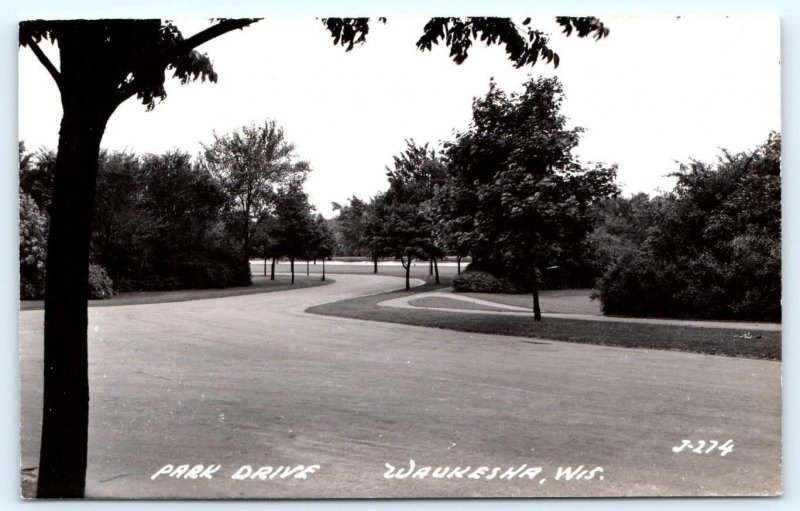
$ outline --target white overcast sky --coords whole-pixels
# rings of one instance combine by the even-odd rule
[[[367,43],[348,53],[334,45],[321,23],[310,17],[269,19],[217,39],[199,48],[211,57],[220,82],[183,85],[173,79],[167,81],[168,97],[150,113],[132,98],[120,107],[110,121],[102,144],[109,149],[127,149],[141,154],[179,148],[195,154],[214,132],[223,133],[247,123],[274,119],[285,128],[286,137],[296,144],[298,156],[312,164],[307,189],[318,210],[331,217],[331,201],[344,202],[351,194],[366,198],[386,187],[385,168],[404,147],[404,138],[437,145],[469,125],[472,99],[485,93],[491,76],[507,91],[518,90],[529,76],[556,75],[562,82],[566,97],[563,108],[572,125],[586,128],[577,152],[581,160],[619,164],[618,178],[626,194],[671,189],[672,180],[663,176],[676,169],[675,160],[714,160],[722,147],[735,151],[750,149],[765,140],[770,130],[780,131],[780,25],[778,17],[601,17],[612,33],[601,41],[562,36],[552,17],[534,19],[534,25],[552,33],[551,45],[562,57],[558,70],[542,62],[531,68],[516,70],[499,48],[474,47],[469,59],[460,66],[449,60],[445,47],[425,54],[414,47],[426,18],[390,17],[386,25],[373,24]],[[56,86],[29,50],[22,48],[19,54],[19,137],[31,149],[56,146],[61,111]],[[176,22],[187,37],[209,24],[197,19]],[[57,61],[57,50],[51,46],[48,51]]]

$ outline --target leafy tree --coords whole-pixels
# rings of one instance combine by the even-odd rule
[[[368,255],[368,250],[365,244],[365,232],[366,216],[368,204],[355,196],[348,198],[348,203],[343,205],[336,202],[332,203],[333,208],[338,214],[336,225],[336,241],[337,247],[341,254],[347,256],[364,256]]]
[[[88,426],[87,296],[91,222],[100,144],[108,119],[122,102],[135,95],[149,109],[166,96],[164,85],[166,69],[184,83],[197,79],[217,80],[210,59],[195,51],[196,47],[216,37],[251,24],[255,20],[223,20],[189,38],[184,38],[175,25],[157,20],[97,20],[41,21],[20,22],[20,45],[30,48],[52,77],[60,92],[63,111],[54,171],[46,276],[45,307],[45,368],[42,442],[37,487],[37,497],[82,497],[84,493]],[[58,45],[60,64],[57,68],[38,46],[46,39]]]
[[[532,291],[535,320],[541,320],[538,295],[544,269],[556,267],[574,271],[582,266],[580,255],[586,253],[587,237],[592,227],[591,207],[596,201],[618,193],[614,181],[616,169],[599,165],[589,169],[582,169],[571,154],[578,142],[581,128],[566,129],[566,118],[559,112],[564,93],[554,77],[528,80],[522,93],[506,94],[492,82],[488,94],[473,103],[473,121],[469,130],[460,134],[447,146],[448,166],[447,179],[436,196],[434,209],[444,217],[443,225],[452,246],[473,255],[473,267],[524,285]]]
[[[364,246],[373,262],[373,273],[378,274],[378,260],[386,255],[386,246],[383,239],[383,228],[382,221],[384,214],[386,199],[385,193],[380,193],[373,197],[366,206],[364,213],[363,227],[364,239]]]
[[[326,259],[332,255],[335,244],[335,238],[327,220],[321,214],[317,214],[313,219],[312,228],[312,235],[307,256],[310,259],[322,259],[322,281],[326,281],[325,264]]]
[[[270,259],[271,263],[270,279],[275,280],[275,269],[276,259],[280,256],[279,247],[273,233],[274,233],[277,227],[277,220],[273,211],[267,211],[262,214],[256,223],[253,236],[253,248],[260,257],[264,259],[264,270],[263,275],[267,276],[267,264]]]
[[[295,283],[295,273],[294,268],[296,259],[307,254],[314,238],[314,219],[312,215],[313,207],[309,203],[307,194],[302,190],[302,181],[296,180],[289,183],[278,190],[276,198],[275,218],[274,229],[269,233],[274,240],[277,253],[290,259],[291,283]]]
[[[606,266],[597,284],[597,291],[605,313],[646,316],[765,320],[776,321],[781,318],[781,290],[780,135],[773,133],[764,144],[754,150],[737,154],[725,152],[715,165],[694,161],[681,165],[677,173],[677,185],[671,193],[649,199],[645,196],[637,196],[606,208],[603,225],[598,229],[598,244]]]
[[[241,232],[243,256],[249,261],[251,240],[255,223],[262,213],[268,210],[274,198],[276,189],[290,178],[293,173],[305,172],[309,169],[305,162],[294,162],[294,145],[285,140],[283,129],[275,121],[269,120],[262,125],[250,124],[225,135],[214,134],[214,142],[204,146],[205,161],[228,195],[232,212],[240,219],[238,224]]]
[[[118,290],[127,291],[138,288],[137,283],[141,281],[141,276],[149,272],[150,268],[145,266],[147,250],[145,241],[154,228],[152,214],[141,204],[143,190],[141,162],[138,156],[129,152],[114,152],[100,151],[96,186],[97,192],[93,216],[90,260],[106,268],[117,285]]]
[[[39,209],[46,213],[49,212],[52,197],[53,173],[56,157],[55,151],[40,148],[36,153],[28,153],[25,149],[24,142],[20,142],[20,164],[19,185],[20,191],[31,197]]]
[[[410,268],[414,258],[422,258],[433,261],[442,255],[441,249],[437,246],[426,202],[432,198],[435,187],[439,185],[444,175],[444,167],[434,151],[426,145],[418,146],[412,141],[406,141],[407,147],[402,153],[394,157],[393,169],[387,168],[387,175],[389,182],[389,189],[379,200],[371,230],[377,245],[381,247],[381,251],[398,258],[406,271],[406,288],[410,290]],[[438,264],[436,270],[436,279],[438,284]]]
[[[45,290],[45,361],[43,427],[37,494],[40,498],[84,496],[88,423],[87,301],[88,275],[92,213],[100,145],[108,119],[121,103],[134,96],[150,110],[165,97],[165,70],[184,83],[199,79],[217,81],[209,57],[194,49],[210,40],[253,23],[255,19],[225,19],[186,39],[173,23],[156,20],[111,20],[21,21],[19,45],[30,49],[54,80],[60,92],[63,111],[54,175]],[[558,64],[558,57],[547,45],[547,36],[539,31],[520,29],[508,18],[434,18],[427,23],[417,46],[427,50],[442,39],[450,48],[455,62],[466,60],[472,40],[480,36],[486,44],[501,44],[517,66],[531,65],[541,58]],[[331,18],[323,20],[335,41],[350,49],[364,40],[370,26],[367,18]],[[577,30],[578,37],[592,34],[599,39],[609,32],[596,18],[556,18],[567,34]],[[38,45],[45,39],[58,44],[60,65],[55,67]]]

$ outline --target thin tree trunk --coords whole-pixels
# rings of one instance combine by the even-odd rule
[[[429,276],[431,276],[434,274],[433,265],[433,258],[430,258],[429,261]]]
[[[307,259],[307,277],[310,276],[310,263]]]
[[[273,256],[271,264],[271,269],[270,280],[274,281],[275,279],[275,270],[276,260]]]
[[[534,321],[541,321],[542,319],[539,301],[538,282],[538,276],[535,268],[534,267],[533,280],[533,303]]]
[[[321,280],[324,281],[326,280],[325,265],[325,260],[323,257],[322,262],[322,276]]]
[[[294,258],[292,257],[290,258],[291,284],[294,284],[295,282],[294,262]]]
[[[411,256],[408,256],[408,259],[407,264],[404,264],[406,272],[405,275],[405,288],[406,290],[410,290],[410,269],[412,260]],[[401,264],[403,261],[401,257],[401,259]]]
[[[79,98],[61,98],[64,110],[59,137],[58,151],[54,171],[54,180],[47,248],[44,329],[44,374],[42,431],[37,492],[38,498],[80,498],[84,496],[88,438],[89,398],[87,328],[88,273],[91,225],[100,143],[110,111],[106,115],[93,112],[101,101],[92,104],[93,91],[82,91]]]
[[[437,285],[440,284],[440,279],[437,260],[434,256],[433,261],[434,268],[435,274],[435,282]]]
[[[461,273],[461,256],[457,256],[457,275],[460,275]]]
[[[374,274],[378,274],[378,257],[376,256],[377,257],[373,257],[374,267],[373,272]]]

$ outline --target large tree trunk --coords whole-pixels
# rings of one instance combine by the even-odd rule
[[[429,276],[431,276],[434,274],[433,263],[433,258],[430,258],[429,261]]]
[[[274,258],[272,258],[270,280],[275,280],[275,269],[276,259]]]
[[[378,274],[378,257],[376,256],[374,257],[373,258],[374,267],[373,272],[374,274]]]
[[[62,93],[63,116],[60,129],[57,158],[55,165],[47,251],[44,326],[44,373],[42,435],[37,492],[38,498],[83,498],[87,460],[89,402],[87,327],[88,272],[91,226],[100,143],[113,107],[104,105],[100,94],[95,91],[82,90],[71,97]]]
[[[435,274],[435,282],[437,285],[440,284],[440,279],[437,260],[434,256],[433,261],[434,268]]]

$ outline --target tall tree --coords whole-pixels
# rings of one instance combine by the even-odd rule
[[[225,19],[186,39],[173,23],[156,20],[109,20],[25,21],[20,23],[20,45],[29,48],[49,73],[59,89],[63,111],[55,168],[48,250],[45,303],[45,373],[42,439],[37,496],[44,498],[80,497],[84,495],[88,425],[87,297],[91,222],[100,144],[109,118],[120,104],[135,95],[149,110],[165,97],[165,70],[184,83],[199,79],[217,81],[209,57],[194,49],[217,37],[252,24],[255,19]],[[433,18],[426,25],[416,47],[429,50],[442,39],[450,47],[453,59],[459,63],[466,59],[473,40],[479,37],[487,44],[503,44],[510,59],[519,67],[536,63],[541,58],[558,64],[558,57],[548,46],[547,36],[540,31],[520,28],[509,18]],[[322,20],[335,42],[349,49],[364,41],[369,28],[368,18],[331,18]],[[599,39],[609,32],[596,18],[556,18],[567,34],[574,30],[582,37],[593,33]],[[60,64],[57,68],[38,45],[45,39],[58,44]]]
[[[532,291],[534,318],[541,319],[538,295],[543,269],[571,264],[575,253],[581,253],[591,226],[590,206],[595,202],[618,192],[614,182],[616,168],[599,165],[585,170],[575,160],[571,152],[579,141],[580,128],[566,129],[566,119],[560,111],[563,94],[560,84],[555,78],[539,78],[528,81],[522,93],[507,95],[492,82],[486,96],[473,102],[473,122],[469,130],[460,134],[448,147],[449,167],[446,191],[438,195],[439,210],[453,214],[449,221],[450,235],[468,246],[477,266],[495,275],[523,283]]]
[[[199,45],[233,30],[240,29],[252,23],[252,19],[218,21],[193,37],[185,38],[174,24],[157,20],[113,20],[25,21],[20,23],[20,45],[30,48],[52,77],[60,93],[63,112],[54,172],[45,288],[44,385],[42,436],[37,495],[43,498],[84,497],[89,397],[87,347],[87,298],[91,221],[100,144],[109,118],[122,102],[135,95],[150,111],[165,95],[165,71],[169,70],[184,83],[198,79],[216,81],[209,57],[194,50]],[[38,46],[45,38],[58,45],[60,64],[57,68]]]
[[[243,256],[249,261],[251,240],[256,220],[268,209],[274,199],[277,188],[286,182],[293,173],[308,171],[307,163],[294,161],[294,145],[287,141],[282,128],[273,120],[267,120],[262,125],[250,124],[224,135],[214,134],[214,142],[204,146],[204,156],[207,164],[228,194],[232,210],[239,218],[241,233]]]

